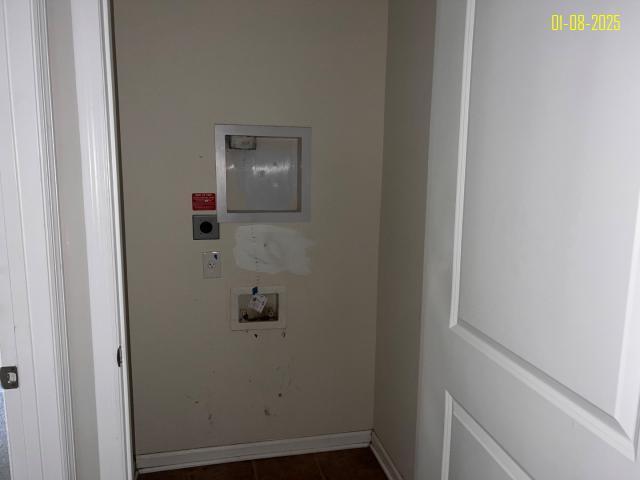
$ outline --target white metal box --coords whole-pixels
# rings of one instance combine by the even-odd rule
[[[260,222],[301,222],[310,220],[310,171],[311,127],[289,127],[234,125],[215,125],[216,174],[218,202],[217,212],[219,222],[241,222],[245,223]]]

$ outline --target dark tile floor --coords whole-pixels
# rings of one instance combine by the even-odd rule
[[[386,480],[386,477],[370,449],[366,448],[348,450],[248,461],[145,474],[141,476],[139,480]]]

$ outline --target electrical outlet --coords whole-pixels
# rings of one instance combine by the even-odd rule
[[[217,221],[217,216],[214,214],[208,214],[204,215],[193,215],[192,220],[193,240],[216,240],[220,238],[219,225]]]
[[[203,278],[207,279],[212,278],[222,278],[222,260],[220,252],[202,252]]]

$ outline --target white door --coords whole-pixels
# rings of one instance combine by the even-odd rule
[[[26,393],[18,388],[5,390],[0,386],[0,480],[11,480],[41,477],[41,472],[37,471],[31,476],[28,470],[35,468],[39,470],[39,464],[34,464],[30,468],[27,455],[29,432],[26,428],[24,414],[33,399],[28,385]],[[4,198],[0,194],[0,367],[10,367],[20,365],[20,374],[24,362],[19,362],[16,345],[16,334],[23,330],[22,325],[16,325],[13,301],[13,295],[18,292],[12,292],[9,258],[7,244],[8,236],[5,212]],[[16,378],[17,383],[19,387],[21,378]],[[7,371],[3,376],[9,376]]]
[[[55,196],[52,184],[52,152],[47,146],[52,134],[45,121],[47,103],[45,70],[46,30],[43,20],[44,6],[42,1],[0,0],[0,367],[16,367],[15,377],[4,385],[8,388],[0,393],[0,480],[75,480],[70,403],[66,362],[61,267],[55,260]],[[8,372],[1,371],[0,378],[9,379]]]
[[[28,325],[23,322],[16,322],[16,317],[20,318],[24,313],[20,308],[24,303],[19,275],[23,273],[18,259],[22,258],[21,245],[22,240],[19,223],[19,201],[15,173],[12,109],[10,92],[5,21],[5,9],[0,7],[0,269],[0,367],[20,366],[20,374],[27,372],[32,368],[28,342],[23,342],[20,349],[26,362],[19,362],[17,341],[21,338],[27,340],[29,336]],[[42,478],[39,462],[29,465],[27,449],[35,446],[27,441],[33,437],[28,425],[29,421],[25,416],[33,402],[32,382],[25,382],[25,377],[18,377],[18,385],[27,387],[4,390],[0,386],[0,480],[11,480],[33,478]],[[10,249],[12,259],[18,261],[10,262]],[[38,450],[36,434],[36,451]]]
[[[591,1],[507,0],[439,0],[437,6],[436,46],[430,139],[423,321],[423,347],[417,464],[417,479],[494,480],[500,479],[639,480],[638,423],[640,388],[640,209],[640,3],[636,0]]]
[[[24,448],[24,431],[22,423],[22,408],[19,390],[4,390],[0,387],[0,480],[10,480],[18,475],[11,475],[11,471],[26,471],[26,458]],[[0,195],[0,367],[14,366],[18,364],[17,360],[13,320],[11,286],[9,275],[9,268],[3,199]]]

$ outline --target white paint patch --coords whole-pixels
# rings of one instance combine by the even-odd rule
[[[295,230],[286,228],[267,225],[238,226],[235,236],[236,244],[233,251],[237,266],[245,270],[269,273],[287,272],[299,275],[306,275],[311,273],[310,260],[307,254],[307,248],[311,247],[314,243]]]

